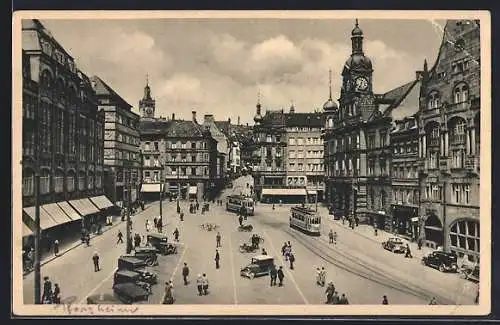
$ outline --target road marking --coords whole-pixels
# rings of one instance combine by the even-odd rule
[[[86,304],[87,297],[88,297],[94,293],[100,287],[107,281],[111,278],[118,269],[119,268],[115,268],[112,272],[95,287],[86,295],[82,299],[79,303],[80,304]]]
[[[229,234],[229,244],[230,256],[231,270],[233,285],[234,304],[236,305],[238,304],[237,295],[237,289],[235,275],[234,260],[233,253],[235,253],[232,248],[231,235],[230,231]]]
[[[183,258],[188,247],[185,244],[183,252],[180,257],[178,262],[172,273],[170,280],[174,281],[173,280],[173,279],[179,267],[183,260]],[[162,294],[159,302],[157,303],[159,304],[163,304],[163,302],[164,294]]]
[[[284,267],[284,269],[290,277],[291,280],[295,286],[299,294],[303,300],[305,304],[309,304],[305,296],[300,289],[292,274],[288,268]],[[285,266],[286,264],[278,250],[275,247],[272,242],[270,237],[264,229],[263,231],[264,235],[267,239],[271,248],[276,254],[282,264]]]

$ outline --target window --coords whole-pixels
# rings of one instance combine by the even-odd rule
[[[301,159],[304,158],[304,151],[300,150],[299,149],[297,156],[297,158]]]
[[[50,175],[48,171],[46,170],[45,169],[42,173],[42,174],[40,177],[40,193],[42,194],[46,194],[50,192]]]
[[[144,166],[147,167],[151,166],[150,156],[144,156]]]
[[[179,175],[184,176],[188,175],[187,174],[187,168],[185,167],[181,167],[181,174]]]
[[[375,171],[375,161],[372,159],[371,158],[368,162],[368,175],[374,175]]]
[[[158,182],[160,180],[159,177],[159,173],[158,171],[154,171],[153,173],[154,177],[153,175],[153,180],[154,182]]]
[[[81,172],[79,173],[78,182],[78,190],[82,191],[85,190],[85,180],[86,178],[85,173]]]
[[[304,164],[300,163],[298,165],[298,171],[303,171],[303,165]]]
[[[369,134],[368,137],[368,143],[367,147],[370,148],[375,148],[375,134]]]
[[[69,173],[68,174],[66,179],[67,185],[67,191],[69,192],[73,192],[75,189],[75,174],[71,172]]]
[[[451,139],[451,143],[452,145],[461,144],[465,144],[465,121],[462,119],[457,119],[454,124],[453,123],[450,132]]]
[[[196,162],[196,155],[191,155],[191,162]]]
[[[387,144],[386,145],[387,136],[387,132],[385,131],[381,131],[380,134],[380,145],[381,147],[385,147]]]
[[[295,151],[289,151],[289,158],[295,158],[296,154],[295,156]]]
[[[272,136],[271,135],[267,135],[266,138],[266,142],[272,142]]]
[[[28,196],[33,195],[34,191],[34,174],[30,170],[26,170],[24,174],[23,172],[23,194],[24,196]]]
[[[461,83],[455,87],[453,92],[454,94],[453,99],[454,97],[454,103],[459,104],[457,103],[462,103],[467,101],[469,96],[469,92],[468,87],[465,83]]]
[[[150,171],[145,171],[144,176],[146,178],[150,178]]]
[[[478,261],[479,257],[480,237],[479,226],[479,222],[475,220],[460,220],[453,223],[450,229],[450,234],[451,250],[458,253],[467,255],[467,259],[473,262]]]
[[[154,150],[157,151],[159,150],[159,143],[158,142],[154,142]]]
[[[434,91],[435,92],[431,92],[428,97],[428,109],[434,109],[439,108],[440,104],[440,100],[438,92]]]
[[[379,163],[380,163],[380,167],[381,175],[387,175],[387,172],[386,159],[382,158]]]
[[[440,201],[441,199],[441,186],[437,184],[428,184],[426,187],[426,195],[429,200],[436,201]]]
[[[303,145],[303,138],[298,138],[297,144],[299,145]]]
[[[59,171],[57,171],[55,176],[54,179],[54,189],[56,193],[60,193],[63,192],[64,186],[64,178],[63,174]]]
[[[91,173],[89,173],[88,180],[88,189],[93,189],[94,185],[94,175]]]
[[[289,138],[289,144],[291,145],[295,145],[295,139],[293,138]]]
[[[196,142],[192,142],[191,145],[191,149],[196,149]]]
[[[453,203],[460,204],[469,204],[470,202],[470,185],[468,184],[452,184],[452,193]]]
[[[452,168],[463,168],[464,166],[464,164],[465,150],[461,149],[459,150],[453,150],[452,153]]]
[[[437,169],[438,167],[438,152],[430,152],[429,156],[428,157],[428,168],[431,169]]]

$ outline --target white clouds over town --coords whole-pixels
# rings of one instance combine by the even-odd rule
[[[350,31],[352,27],[352,21],[329,21],[316,24],[306,21],[280,23],[260,21],[257,29],[255,23],[202,23],[193,21],[179,24],[156,21],[62,21],[48,20],[42,21],[60,43],[76,60],[80,68],[89,75],[98,75],[137,110],[138,101],[142,96],[147,73],[157,105],[157,115],[169,116],[173,113],[184,118],[189,118],[191,110],[196,110],[198,114],[213,113],[218,120],[241,117],[242,122],[251,122],[254,114],[257,94],[260,90],[263,106],[271,109],[286,108],[293,100],[297,111],[310,111],[321,106],[328,97],[328,68],[333,70],[333,91],[334,99],[338,98],[342,68],[351,51]],[[422,21],[405,23],[390,21],[372,22],[360,25],[365,34],[365,54],[374,62],[374,91],[382,93],[409,81],[415,77],[415,71],[422,68],[424,57],[431,65],[436,56],[441,37],[429,21]],[[428,33],[426,38],[412,37],[415,26],[426,29]]]

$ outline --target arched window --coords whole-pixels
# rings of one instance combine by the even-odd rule
[[[462,103],[467,101],[469,96],[469,89],[466,83],[460,83],[454,88],[453,93],[454,103]]]
[[[34,174],[32,170],[30,169],[25,169],[23,172],[23,196],[30,196],[34,194]]]
[[[86,177],[84,172],[82,171],[80,171],[78,177],[78,190],[82,191],[85,190],[85,179]]]
[[[63,192],[64,184],[64,175],[62,171],[58,169],[59,170],[56,170],[54,178],[54,189],[56,193],[60,193]]]
[[[450,144],[453,145],[461,144],[465,144],[465,132],[466,122],[464,119],[460,118],[454,118],[449,122],[450,130]]]
[[[440,101],[440,96],[438,92],[436,91],[434,91],[429,94],[428,99],[427,105],[428,109],[435,109],[439,107],[440,107],[441,102]]]
[[[40,193],[42,194],[46,194],[50,192],[50,174],[48,170],[44,169],[41,174],[40,179]]]
[[[75,189],[75,175],[74,171],[69,171],[67,174],[66,180],[67,184],[67,191],[69,192],[73,192]]]
[[[440,131],[439,124],[437,123],[430,123],[425,127],[427,142],[427,146],[439,146],[440,136]]]
[[[327,128],[333,128],[333,118],[330,116],[329,115],[327,122]]]

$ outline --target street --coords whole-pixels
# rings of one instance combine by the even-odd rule
[[[190,214],[185,201],[181,205],[185,212],[184,221],[180,221],[173,202],[163,201],[163,211],[167,226],[164,232],[173,240],[172,233],[177,226],[180,232],[179,254],[159,257],[160,265],[153,268],[159,275],[159,284],[155,285],[147,304],[161,304],[165,281],[172,279],[174,284],[174,294],[177,304],[324,304],[326,289],[315,284],[316,267],[324,267],[327,271],[327,281],[333,281],[339,294],[345,293],[351,304],[381,304],[383,294],[387,296],[390,304],[427,304],[433,296],[442,304],[472,304],[476,293],[472,284],[455,274],[442,273],[436,270],[423,266],[418,258],[408,259],[385,250],[368,238],[358,235],[356,231],[341,226],[321,207],[322,223],[322,236],[311,237],[290,228],[288,223],[289,205],[277,206],[274,211],[271,205],[257,204],[255,215],[244,222],[254,225],[253,232],[264,238],[263,248],[275,259],[275,265],[283,266],[285,277],[283,287],[271,287],[269,276],[251,279],[240,277],[239,270],[250,262],[251,257],[260,253],[239,253],[238,246],[245,242],[249,243],[252,232],[239,232],[236,214],[225,211],[225,196],[246,190],[246,183],[252,184],[251,177],[247,176],[234,181],[234,187],[226,190],[221,197],[224,203],[222,207],[210,202],[210,212]],[[118,229],[125,235],[125,223],[93,239],[90,247],[81,246],[42,267],[42,277],[48,275],[53,283],[59,283],[62,291],[62,301],[68,303],[84,303],[89,294],[112,292],[113,274],[117,265],[117,258],[125,252],[125,244],[116,244]],[[144,225],[147,218],[151,221],[155,215],[159,215],[159,202],[133,216],[133,233],[146,234]],[[296,259],[295,269],[291,271],[281,254],[281,247],[287,241],[291,242]],[[207,275],[209,282],[209,295],[199,297],[196,287],[196,276],[203,273]],[[33,273],[24,278],[24,300],[27,305],[33,302]],[[221,233],[220,268],[215,269],[216,237],[217,231]],[[94,272],[91,257],[96,250],[100,255],[101,272]],[[338,233],[338,245],[328,244],[328,232],[331,227]],[[184,262],[190,269],[189,284],[184,286],[181,273]],[[206,231],[199,226],[204,223],[215,223],[220,227],[215,231]]]

